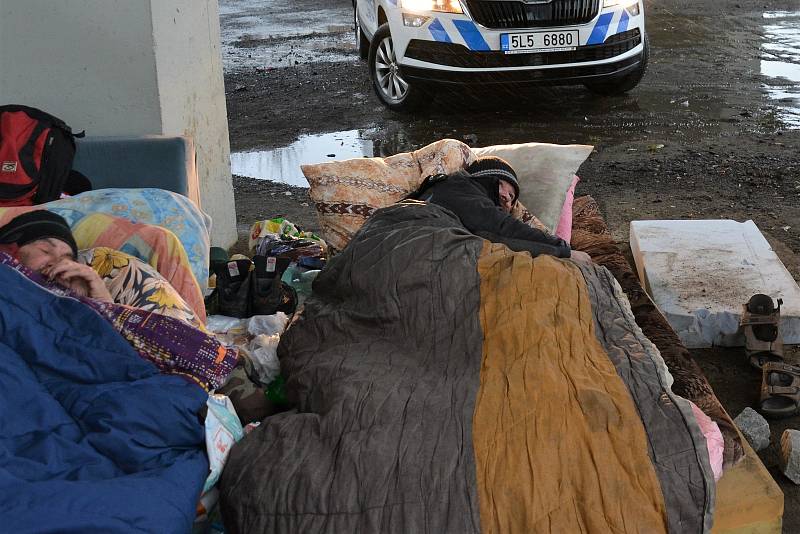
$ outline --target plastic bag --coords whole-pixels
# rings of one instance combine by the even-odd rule
[[[244,436],[244,431],[232,403],[228,397],[220,394],[214,394],[209,396],[207,403],[208,410],[205,421],[206,446],[209,459],[210,472],[206,480],[203,493],[208,492],[217,482],[221,474],[232,446]]]
[[[211,315],[207,317],[206,328],[211,332],[217,334],[225,334],[229,333],[236,334],[241,334],[246,331],[248,324],[248,319],[243,319],[225,316],[223,315]]]
[[[254,316],[247,321],[247,331],[251,334],[255,336],[263,334],[268,335],[281,334],[285,329],[289,321],[289,316],[282,312],[271,315],[260,315]]]
[[[295,289],[298,297],[298,306],[304,302],[312,293],[312,286],[313,282],[320,271],[318,270],[307,270],[295,267],[290,267],[284,275],[283,281]]]
[[[280,373],[280,363],[277,356],[277,348],[280,341],[280,334],[275,334],[271,335],[261,334],[255,337],[250,343],[248,347],[247,355],[252,362],[254,370],[257,376],[257,380],[262,386],[271,383]]]

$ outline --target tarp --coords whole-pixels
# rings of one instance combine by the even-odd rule
[[[701,532],[710,530],[714,497],[713,478],[704,441],[688,402],[673,395],[664,361],[637,327],[622,291],[608,271],[599,267],[578,268],[573,262],[518,253],[468,234],[452,213],[433,205],[404,203],[378,211],[315,281],[314,293],[301,317],[283,337],[278,351],[294,411],[271,417],[233,448],[221,482],[221,501],[227,529],[234,532]]]
[[[105,319],[77,300],[52,294],[9,267],[0,266],[0,465],[0,523],[6,532],[188,532],[191,528],[199,495],[208,472],[203,427],[197,415],[208,395],[184,377],[161,375],[153,364],[142,359]]]

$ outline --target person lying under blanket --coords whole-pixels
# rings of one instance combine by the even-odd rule
[[[99,275],[89,266],[77,263],[78,251],[77,244],[67,223],[61,216],[44,210],[28,212],[18,216],[0,229],[0,251],[5,252],[18,259],[20,263],[52,280],[56,281],[80,295],[108,302],[114,301]]]
[[[218,388],[224,383],[238,360],[237,350],[223,345],[205,330],[204,325],[169,282],[148,264],[118,251],[101,247],[79,252],[76,242],[66,221],[58,215],[44,210],[37,210],[19,215],[0,229],[0,265],[11,267],[51,293],[78,299],[104,317],[143,357],[156,365],[162,372],[183,375],[208,391]]]
[[[99,247],[79,252],[75,239],[65,219],[54,213],[44,210],[22,213],[0,228],[0,252],[4,252],[15,258],[23,265],[81,296],[106,302],[127,305],[179,319],[203,330],[204,324],[172,285],[151,266],[139,259],[119,251],[104,247]]]
[[[589,256],[582,252],[572,250],[564,240],[531,227],[510,215],[520,195],[520,188],[516,173],[510,164],[500,157],[488,156],[479,158],[464,170],[447,175],[436,175],[427,178],[416,192],[412,193],[408,198],[420,200],[442,206],[455,214],[467,230],[490,241],[504,244],[514,251],[527,251],[534,257],[542,254],[579,261],[590,261]]]

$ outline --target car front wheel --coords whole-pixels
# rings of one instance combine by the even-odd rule
[[[421,88],[404,79],[400,71],[388,23],[385,23],[378,28],[371,42],[368,61],[373,87],[380,100],[390,109],[397,111],[408,111],[420,106],[424,98],[424,94]]]

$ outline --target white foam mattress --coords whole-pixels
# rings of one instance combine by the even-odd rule
[[[800,344],[800,288],[752,221],[742,223],[726,220],[656,220],[652,221],[632,221],[630,228],[630,242],[639,277],[647,292],[688,348],[719,346],[743,346],[744,338],[737,330],[742,307],[754,293],[763,293],[785,301],[781,311],[781,333],[785,344]]]

